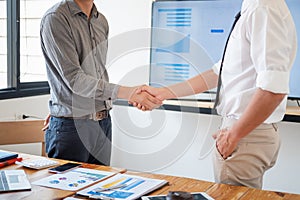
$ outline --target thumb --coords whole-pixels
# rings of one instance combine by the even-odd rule
[[[45,117],[43,125],[47,125],[49,123],[50,117],[52,115],[49,114]]]
[[[143,85],[139,86],[136,90],[135,93],[138,94],[142,93],[145,89],[145,86],[147,85]]]
[[[216,132],[212,134],[213,139],[215,139],[216,141],[218,134],[218,132]]]

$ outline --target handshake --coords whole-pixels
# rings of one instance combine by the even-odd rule
[[[135,87],[134,86],[133,91],[128,99],[129,104],[130,104],[136,107],[141,110],[146,111],[150,111],[161,106],[164,100],[171,98],[174,96],[171,91],[171,90],[166,87],[159,88],[155,88],[150,86],[144,85],[141,86]]]

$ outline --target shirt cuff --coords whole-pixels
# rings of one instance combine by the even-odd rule
[[[220,68],[221,62],[221,60],[219,61],[212,66],[212,70],[213,70],[215,74],[219,75]]]
[[[108,83],[105,87],[103,92],[104,97],[108,97],[108,100],[116,100],[117,98],[118,91],[120,86],[116,84]]]
[[[289,72],[285,72],[281,71],[282,72],[276,71],[261,71],[263,72],[259,72],[257,78],[256,86],[264,90],[266,90],[275,93],[288,94],[289,92]]]

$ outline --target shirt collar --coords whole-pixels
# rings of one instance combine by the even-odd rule
[[[95,5],[94,3],[91,14],[95,17],[97,18],[99,14],[99,13]]]
[[[80,13],[84,14],[77,4],[73,1],[75,0],[67,0],[67,3],[70,11],[73,16]],[[97,9],[94,3],[93,6],[91,13],[91,16],[93,16],[97,18],[99,14]]]
[[[257,0],[244,0],[242,4],[241,10],[241,14],[245,12],[249,7],[255,3],[256,3]]]

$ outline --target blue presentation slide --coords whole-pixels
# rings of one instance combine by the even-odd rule
[[[235,15],[241,9],[242,0],[202,0],[200,1],[159,1],[153,2],[152,13],[151,55],[150,66],[150,85],[156,87],[166,86],[186,80],[212,67],[212,65],[221,59],[226,41]],[[290,92],[289,97],[300,98],[300,50],[298,50],[297,56],[292,71],[290,79]],[[300,0],[286,0],[294,19],[298,35],[298,47],[300,39]],[[209,95],[204,94],[196,95],[190,98],[213,100],[214,96],[215,90],[211,90]]]
[[[186,80],[208,69],[221,58],[226,40],[235,15],[239,11],[241,4],[236,2],[236,0],[228,0],[224,1],[174,1],[154,2],[152,16],[151,62],[150,77],[150,85],[156,87],[166,86]],[[213,95],[202,94],[191,97],[204,99],[213,100]]]

